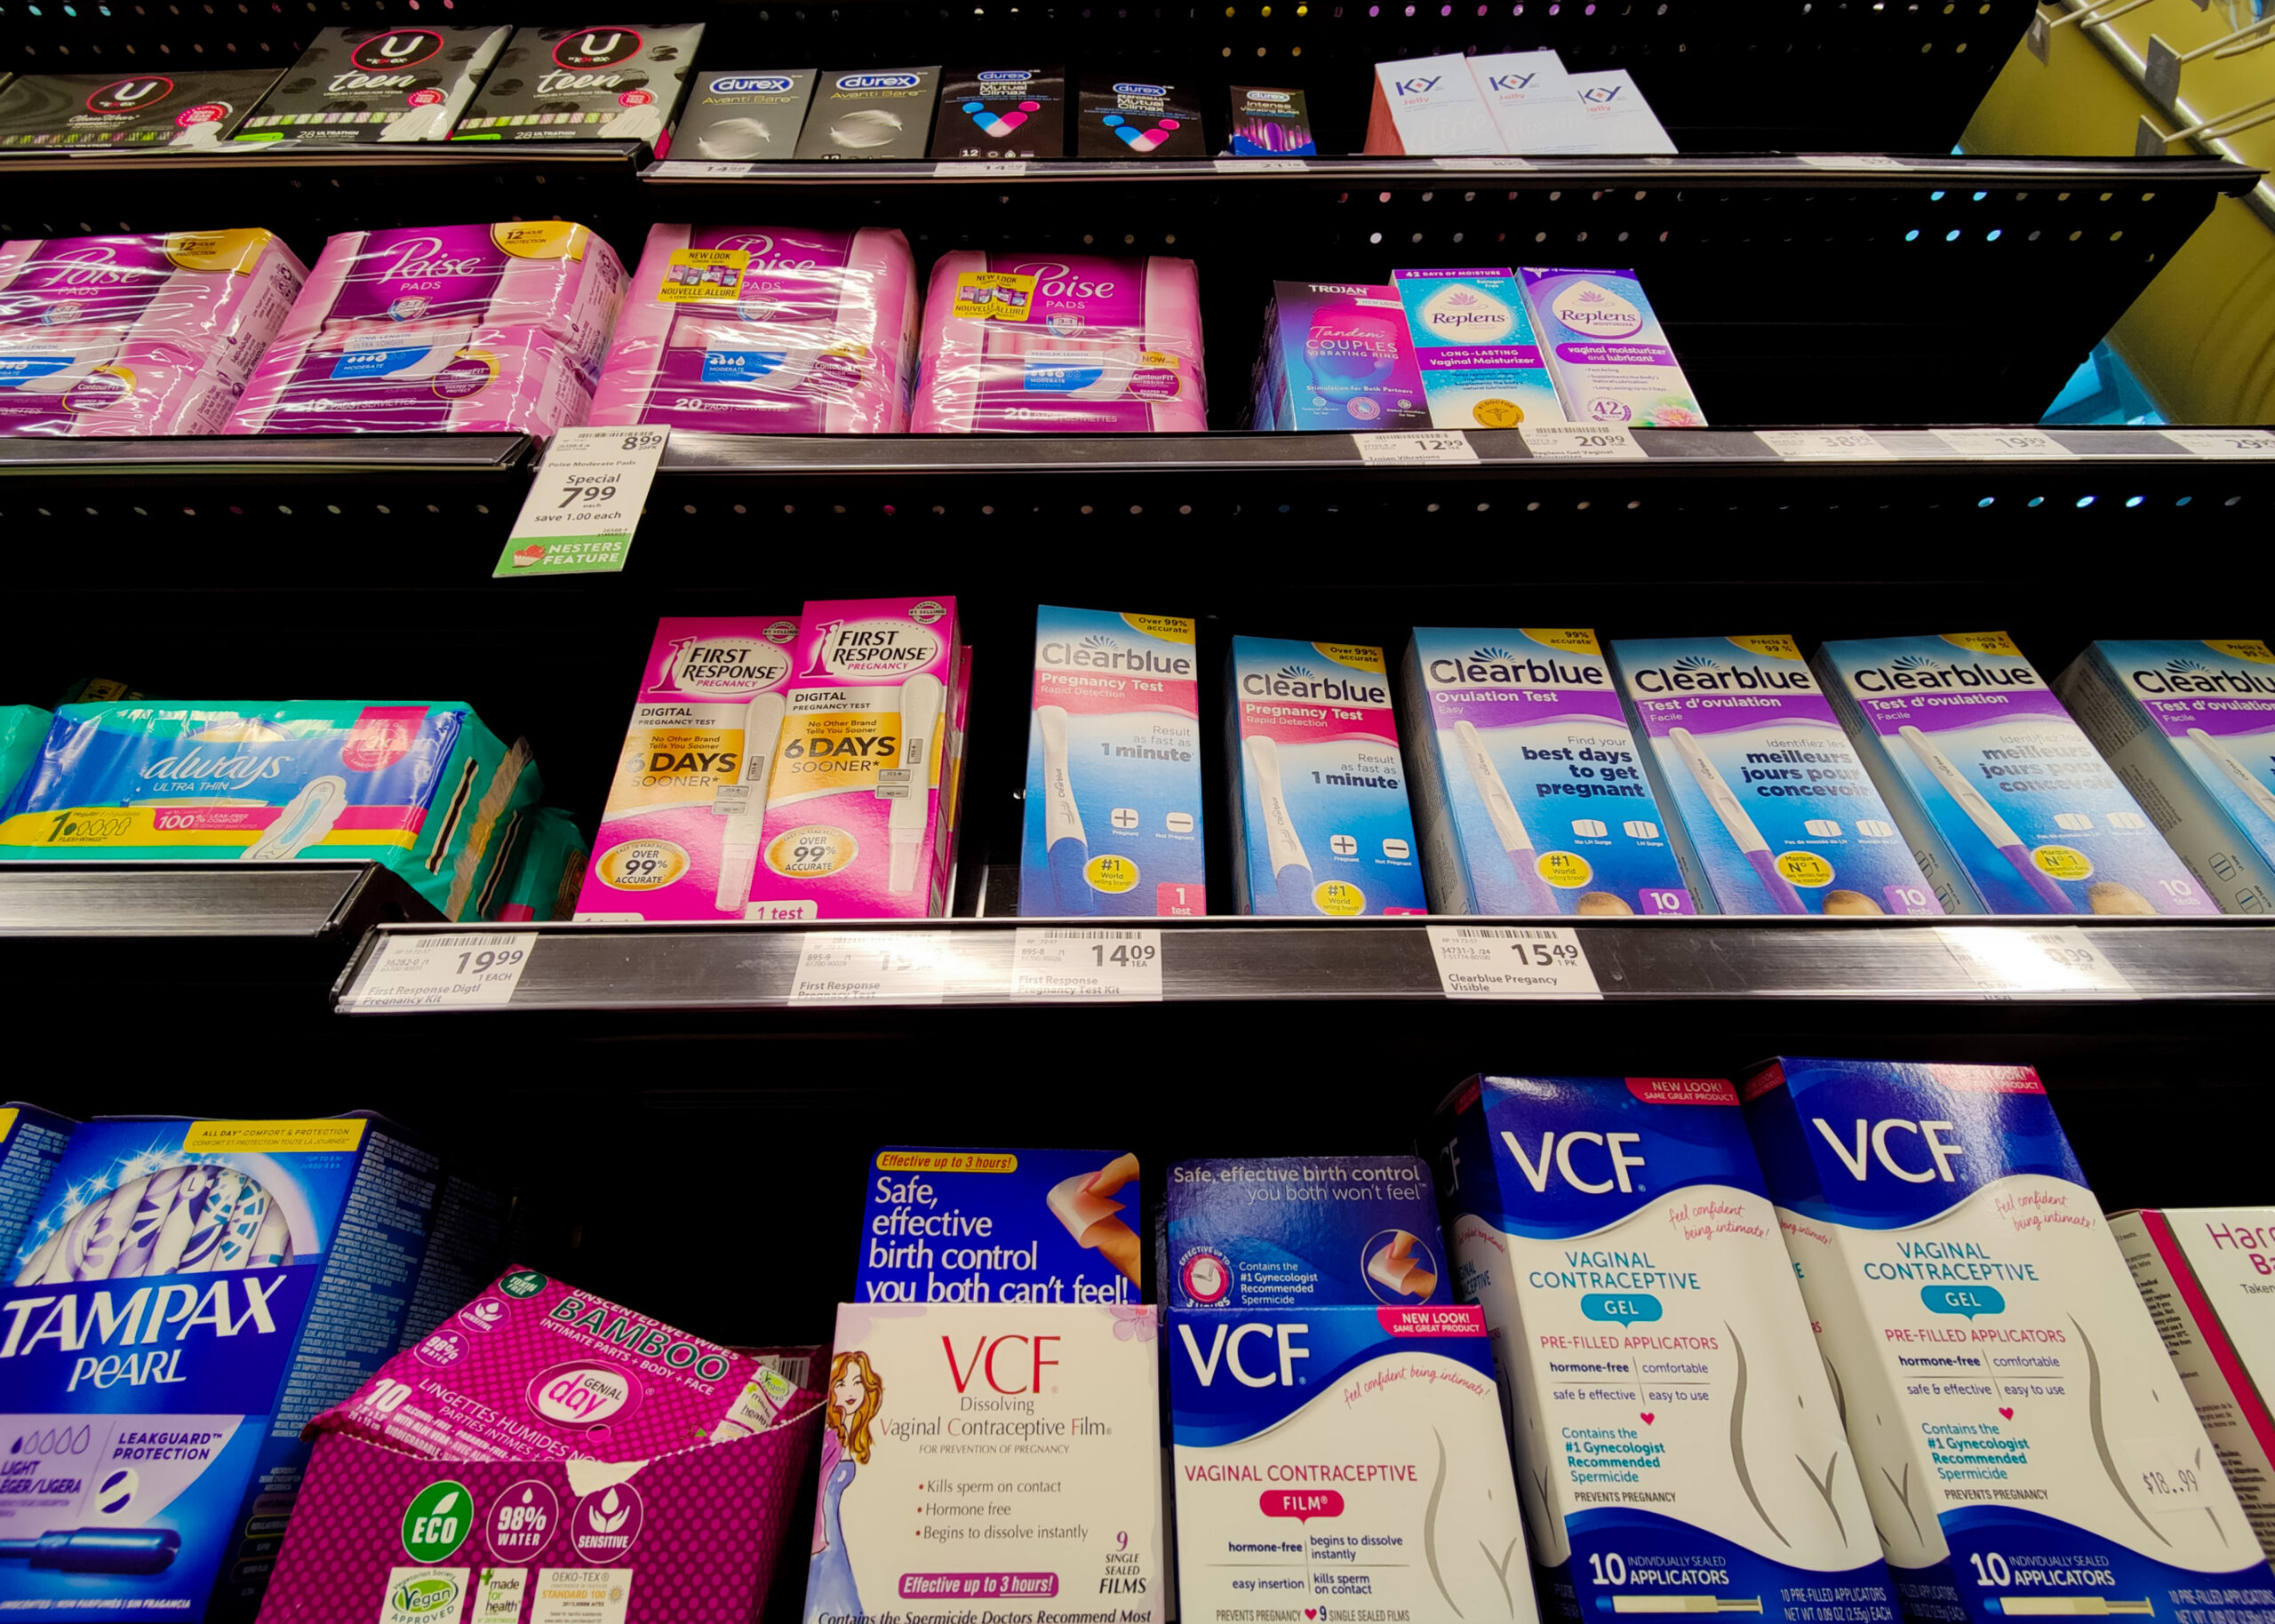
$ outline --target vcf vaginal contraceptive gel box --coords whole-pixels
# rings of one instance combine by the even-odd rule
[[[1425,913],[1426,908],[1388,678],[1381,649],[1369,646],[1234,637],[1230,657],[1231,707],[1225,727],[1234,802],[1234,874],[1239,912],[1257,914],[1338,917]]]
[[[2028,1068],[1780,1058],[1744,1084],[1747,1118],[1824,1358],[1832,1370],[1899,1598],[1912,1623],[2005,1624],[2016,1617],[2131,1615],[2191,1620],[2215,1596],[2232,1624],[2275,1620],[2275,1582],[2034,1072]]]
[[[1180,1161],[1170,1168],[1168,1188],[1162,1295],[1172,1311],[1186,1309],[1299,1310],[1313,1306],[1415,1306],[1451,1302],[1450,1279],[1443,1265],[1436,1208],[1427,1165],[1412,1156],[1305,1156]]]
[[[1644,763],[1661,807],[1673,814],[1677,853],[1702,910],[1731,914],[1939,914],[1944,911],[1792,639],[1774,634],[1623,641],[1611,645],[1611,657],[1631,715],[1648,744]]]
[[[1197,676],[1193,622],[1180,617],[1042,606],[1038,612],[1021,858],[1019,912],[1028,915],[1197,916],[1206,912]]]
[[[1519,273],[1536,335],[1548,362],[1566,418],[1574,422],[1668,427],[1703,427],[1707,420],[1638,279],[1630,270],[1524,267]]]
[[[2072,716],[2192,874],[2225,912],[2258,913],[2275,909],[2275,650],[2256,640],[2096,641],[2056,680],[2055,688]]]
[[[1579,629],[1416,628],[1402,666],[1401,685],[1409,722],[1411,758],[1432,907],[1440,913],[1688,914],[1696,911],[1594,632]]]
[[[1897,1614],[1833,1389],[1825,1379],[1732,1085],[1717,1079],[1476,1077],[1443,1102],[1432,1131],[1459,1298],[1481,1305],[1500,1365],[1547,1619],[1577,1620],[1629,1612],[1740,1612],[1802,1624],[1827,1618],[1892,1624]]]
[[[1433,426],[1512,428],[1525,423],[1560,424],[1565,418],[1528,317],[1519,282],[1507,268],[1494,270],[1393,270],[1392,281],[1403,306]]]
[[[292,1512],[309,1451],[300,1429],[393,1353],[427,1242],[437,1159],[385,1121],[356,1116],[307,1121],[102,1120],[77,1127],[24,1235],[0,1313],[0,1611],[90,1618],[251,1619]]]
[[[2012,640],[1992,631],[1829,642],[1814,657],[1816,673],[1930,883],[1949,912],[2006,914],[2210,914],[2217,910]]]
[[[1071,1150],[889,1147],[877,1151],[871,1168],[855,1296],[861,1303],[1130,1303],[1138,1302],[1142,1285],[1138,1161],[1128,1152]]]

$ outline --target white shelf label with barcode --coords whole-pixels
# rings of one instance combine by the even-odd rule
[[[539,939],[537,933],[483,933],[380,935],[369,967],[341,1001],[343,1007],[361,1011],[501,1007],[509,1002]]]
[[[1433,165],[1444,169],[1457,171],[1523,171],[1537,168],[1535,164],[1523,157],[1476,155],[1438,157],[1433,160]]]
[[[943,997],[948,967],[949,939],[946,932],[810,932],[802,937],[799,959],[789,1001],[797,1004],[937,1004]]]
[[[1519,429],[1529,451],[1537,458],[1592,460],[1642,459],[1648,455],[1625,426],[1569,425],[1526,425]]]
[[[2259,429],[2237,428],[2211,430],[2167,429],[2159,431],[2167,440],[2196,455],[2209,458],[2275,458],[2275,433]]]
[[[1301,158],[1273,158],[1221,157],[1213,161],[1217,172],[1233,174],[1250,174],[1263,172],[1303,172],[1308,170],[1308,163]]]
[[[755,172],[755,164],[744,162],[710,162],[682,160],[666,160],[656,164],[650,172],[655,178],[675,179],[743,179]]]
[[[1029,165],[1026,160],[1000,160],[996,161],[953,161],[936,163],[933,172],[936,178],[1016,177],[1025,175]]]
[[[1879,154],[1813,155],[1796,155],[1801,163],[1816,168],[1833,170],[1847,169],[1864,169],[1902,171],[1911,167],[1901,159]]]
[[[1425,927],[1445,997],[1451,999],[1516,999],[1537,998],[1600,999],[1601,992],[1576,930],[1571,927],[1431,925]]]
[[[1157,929],[1095,929],[1025,927],[1015,930],[1010,996],[1015,999],[1097,1001],[1160,1001],[1162,998],[1162,933]]]
[[[1937,428],[1932,433],[1952,450],[1965,456],[2058,459],[2074,459],[2077,454],[2040,431],[2020,428]]]
[[[2102,951],[2079,927],[1938,927],[1936,934],[1976,991],[1993,997],[2093,997],[2128,999],[2140,996]]]
[[[1431,464],[1476,464],[1480,459],[1463,430],[1449,430],[1422,433],[1359,434],[1352,436],[1362,461],[1370,466]]]
[[[1894,460],[1896,454],[1892,449],[1880,443],[1871,434],[1859,430],[1806,430],[1790,431],[1756,430],[1755,436],[1782,458],[1799,459],[1852,460],[1865,459]]]

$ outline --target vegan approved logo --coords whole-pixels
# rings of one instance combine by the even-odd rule
[[[639,1536],[644,1519],[644,1508],[638,1491],[628,1483],[614,1485],[580,1500],[571,1522],[571,1544],[580,1558],[595,1564],[608,1564],[627,1556]]]
[[[390,1620],[455,1619],[463,1593],[463,1583],[451,1573],[418,1572],[406,1576],[390,1590],[387,1599]]]
[[[402,1540],[404,1550],[415,1562],[432,1565],[445,1561],[458,1551],[471,1532],[474,1505],[469,1491],[459,1481],[445,1479],[429,1485],[411,1499],[404,1512],[402,1523]]]

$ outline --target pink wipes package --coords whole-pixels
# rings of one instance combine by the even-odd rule
[[[584,227],[557,220],[352,232],[331,238],[229,421],[230,433],[403,433],[429,430],[552,432],[585,422],[602,354],[622,298],[626,277],[614,251]]]
[[[0,434],[76,437],[218,433],[291,307],[308,272],[269,231],[252,229],[0,243]]]
[[[910,426],[914,432],[1126,433],[1203,431],[1207,426],[1197,278],[1193,263],[1181,259],[1023,255],[955,251],[942,256],[932,270],[925,306],[918,385]]]
[[[867,228],[852,231],[659,225],[651,228],[594,400],[590,422],[604,426],[647,424],[745,434],[880,434],[905,432],[917,325],[914,265],[906,239],[898,230]]]

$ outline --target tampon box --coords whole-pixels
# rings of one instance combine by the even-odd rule
[[[1429,1167],[1412,1156],[1306,1156],[1178,1161],[1169,1171],[1162,1296],[1172,1311],[1191,1308],[1272,1310],[1328,1307],[1417,1307],[1452,1302]]]
[[[703,23],[620,25],[566,28],[517,28],[451,135],[453,140],[520,142],[557,140],[636,139],[647,142],[659,159],[670,150],[669,136],[703,33]]]
[[[25,1226],[37,1205],[55,1163],[60,1159],[78,1124],[70,1118],[23,1102],[0,1105],[0,1259],[13,1260]]]
[[[444,139],[514,31],[506,25],[485,27],[331,28],[319,30],[275,88],[268,92],[232,138],[237,142],[291,141],[324,147]]]
[[[878,1151],[871,1166],[856,1296],[862,1303],[1135,1303],[1142,1286],[1138,1162],[1129,1153],[1076,1150],[887,1148]]]

